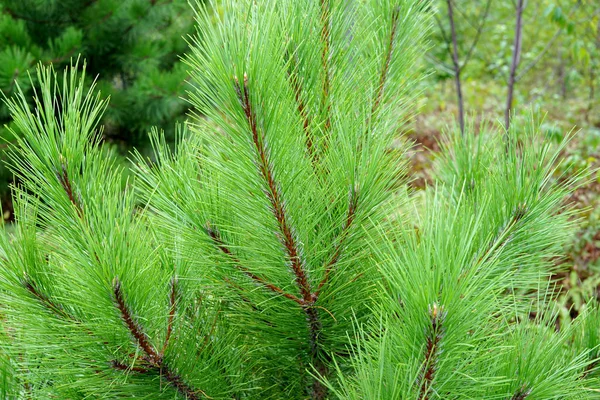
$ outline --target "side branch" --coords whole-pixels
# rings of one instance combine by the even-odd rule
[[[207,224],[206,231],[212,240],[214,244],[221,252],[229,257],[233,262],[235,267],[258,284],[267,288],[274,292],[283,296],[297,303],[301,306],[305,304],[303,300],[293,295],[286,292],[277,286],[266,281],[262,278],[251,272],[246,267],[242,265],[240,260],[236,257],[222,239],[217,229],[213,228],[210,224]]]
[[[350,194],[350,198],[347,215],[341,232],[337,239],[337,243],[332,256],[325,268],[325,274],[318,287],[317,294],[317,298],[323,287],[328,281],[332,272],[337,264],[340,258],[351,227],[355,219],[358,200],[358,189],[353,188]]]
[[[326,132],[330,129],[331,123],[331,105],[329,101],[330,91],[330,72],[329,63],[331,38],[330,25],[330,12],[328,0],[320,0],[320,7],[321,11],[320,16],[321,30],[322,52],[321,56],[323,73],[322,98],[322,102],[326,112],[326,118],[324,127]]]
[[[431,324],[427,337],[425,353],[425,359],[420,376],[419,400],[430,400],[429,393],[434,380],[437,369],[437,364],[440,351],[440,344],[444,336],[444,328],[443,324],[446,316],[443,306],[439,306],[435,303],[429,308],[429,313]]]
[[[159,365],[161,358],[155,349],[151,344],[148,337],[142,330],[128,308],[125,302],[120,281],[115,277],[113,284],[113,291],[115,298],[116,305],[120,312],[123,321],[138,344],[146,354],[149,362],[153,365]]]
[[[66,193],[70,201],[76,209],[79,216],[81,219],[83,216],[83,210],[81,202],[75,198],[75,195],[66,167],[63,160],[61,155],[61,169],[60,173],[57,173],[57,178],[62,187]]]
[[[24,287],[32,296],[38,300],[38,302],[46,308],[56,316],[65,319],[72,321],[76,321],[75,317],[74,317],[65,311],[62,306],[56,303],[49,298],[46,294],[42,293],[34,282],[26,278],[22,283]]]
[[[301,258],[297,241],[290,225],[289,220],[278,185],[274,177],[264,138],[258,127],[257,121],[249,95],[248,78],[244,73],[243,90],[238,79],[234,77],[235,89],[242,107],[252,134],[252,138],[258,159],[257,162],[260,172],[268,188],[265,192],[271,205],[271,209],[278,224],[281,233],[280,240],[286,251],[293,272],[295,276],[295,280],[301,294],[302,300],[307,304],[311,304],[313,300],[310,284],[308,278],[305,264]]]
[[[314,305],[317,299],[317,295],[311,289],[305,264],[301,257],[296,237],[292,230],[280,191],[279,186],[276,182],[268,155],[267,147],[262,133],[259,129],[256,116],[250,98],[248,82],[248,76],[244,74],[243,89],[238,79],[234,75],[234,86],[239,100],[250,128],[257,157],[257,164],[261,175],[267,186],[265,193],[269,201],[280,232],[279,238],[286,252],[292,270],[295,276],[295,281],[301,295],[300,303],[305,314],[309,330],[310,355],[313,365],[322,376],[328,376],[327,366],[320,356],[319,338],[322,327],[318,312]],[[312,383],[311,396],[312,400],[324,400],[327,396],[327,389],[316,377]]]
[[[531,394],[531,390],[529,389],[524,385],[511,397],[511,399],[509,400],[525,400]]]
[[[383,97],[385,84],[388,76],[392,57],[394,48],[394,43],[397,32],[399,16],[399,8],[397,7],[393,10],[392,17],[392,24],[387,48],[386,53],[382,67],[380,77],[374,102],[372,106],[371,113],[371,117],[373,117],[379,108],[381,102]]]
[[[171,281],[171,289],[169,299],[169,304],[170,304],[168,320],[167,325],[167,331],[163,347],[160,353],[160,357],[162,358],[167,348],[172,334],[173,326],[174,319],[176,311],[177,282],[177,278],[174,276]]]
[[[313,137],[310,131],[310,120],[306,108],[306,106],[302,98],[302,86],[297,72],[292,72],[288,74],[288,78],[292,86],[294,93],[295,100],[297,105],[298,112],[302,120],[304,135],[305,133],[307,151],[314,166],[318,163],[318,156],[315,149]]]
[[[189,400],[200,400],[197,393],[201,393],[208,398],[201,390],[195,389],[185,383],[182,377],[172,371],[172,370],[164,361],[162,354],[159,354],[150,342],[148,337],[137,322],[126,304],[120,281],[115,277],[113,284],[113,292],[115,299],[116,306],[119,310],[121,314],[121,318],[127,327],[139,346],[145,353],[143,360],[150,365],[147,368],[143,367],[129,367],[118,361],[112,361],[112,367],[118,370],[126,370],[141,373],[149,373],[158,374],[161,378],[165,380],[183,396]],[[175,297],[174,290],[174,282],[173,280],[171,294],[172,308],[173,310]],[[168,325],[171,326],[171,312]],[[167,333],[168,337],[171,334]]]

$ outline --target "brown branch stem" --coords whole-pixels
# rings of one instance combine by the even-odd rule
[[[224,242],[218,230],[208,223],[206,229],[207,234],[209,235],[216,247],[233,261],[235,267],[258,284],[297,303],[302,306],[306,303],[303,300],[295,296],[284,291],[284,290],[253,273],[246,267],[242,265],[241,261],[236,257],[230,249]]]
[[[182,377],[172,371],[164,360],[163,355],[158,353],[128,307],[126,303],[121,284],[118,278],[115,278],[113,282],[113,292],[115,301],[115,305],[120,312],[121,318],[138,345],[145,353],[143,359],[148,363],[150,367],[146,369],[141,367],[133,368],[127,367],[126,369],[131,371],[143,373],[155,373],[159,374],[161,378],[165,380],[183,396],[190,400],[199,400],[198,393],[202,393],[205,397],[209,397],[200,390],[195,389],[185,382]],[[125,365],[117,361],[113,361],[112,364],[115,369],[122,370]],[[171,298],[175,299],[173,293]]]
[[[257,117],[251,101],[247,75],[244,73],[243,88],[235,75],[234,78],[234,87],[243,110],[251,132],[257,158],[257,162],[260,173],[267,187],[265,191],[280,232],[279,239],[285,250],[292,271],[295,277],[295,281],[301,295],[302,307],[306,317],[309,330],[310,353],[312,363],[322,376],[328,376],[327,366],[320,357],[319,338],[322,327],[318,311],[314,306],[317,294],[312,292],[305,263],[302,258],[296,237],[291,226],[278,183],[275,178],[268,155],[267,146],[265,139],[258,125]],[[313,379],[311,397],[315,400],[321,400],[327,398],[327,389],[317,378]],[[321,0],[323,5],[325,0]]]
[[[438,306],[435,302],[429,309],[429,314],[431,325],[426,340],[425,355],[425,359],[420,376],[419,400],[430,400],[429,394],[435,377],[437,369],[437,364],[440,352],[440,345],[444,335],[444,328],[443,324],[445,319],[446,313],[443,306]]]
[[[68,174],[66,165],[62,156],[61,157],[61,172],[56,174],[59,182],[67,195],[70,201],[76,209],[79,217],[83,219],[83,209],[82,205],[75,196],[71,181]]]
[[[323,73],[322,96],[322,104],[325,109],[326,115],[324,130],[327,131],[331,128],[331,105],[329,99],[331,81],[329,64],[331,35],[330,28],[330,17],[329,0],[320,0],[320,7],[321,11],[320,16],[321,30],[322,52],[321,57]]]
[[[332,272],[340,259],[342,252],[344,246],[350,230],[355,218],[358,200],[358,189],[352,188],[350,195],[350,199],[345,221],[341,232],[337,239],[337,243],[332,256],[326,265],[325,270],[325,274],[319,285],[315,296],[318,297],[323,287],[328,281]]]

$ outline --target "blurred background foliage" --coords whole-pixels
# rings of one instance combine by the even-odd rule
[[[512,124],[520,124],[533,113],[545,121],[542,125],[547,141],[560,141],[565,135],[576,133],[561,161],[560,174],[572,174],[588,167],[595,171],[600,166],[600,0],[434,0],[431,4],[435,15],[430,50],[424,57],[423,64],[430,74],[423,87],[422,106],[419,114],[409,125],[409,133],[415,141],[417,149],[412,159],[417,178],[413,184],[419,189],[429,182],[428,172],[438,147],[436,141],[440,131],[456,125],[460,113],[456,75],[458,69],[467,125],[476,128],[487,123],[505,124],[504,116],[516,51],[517,17],[521,10],[521,38],[513,84],[514,96],[510,110]],[[564,200],[580,208],[581,229],[565,251],[566,256],[555,259],[561,270],[556,276],[559,312],[564,322],[576,316],[591,298],[600,299],[600,182],[598,174],[594,172],[589,183],[578,190],[572,198]]]
[[[429,73],[423,82],[418,115],[406,123],[404,130],[416,143],[412,157],[415,189],[428,184],[430,167],[436,153],[439,133],[456,125],[462,108],[469,127],[476,130],[485,123],[505,123],[504,115],[508,108],[512,116],[511,123],[520,124],[533,111],[536,117],[545,116],[543,126],[547,140],[558,141],[571,132],[577,132],[562,160],[561,173],[575,173],[585,167],[597,168],[600,163],[600,0],[426,0],[435,16],[430,38],[430,50],[424,55],[421,67]],[[102,94],[112,96],[103,122],[107,156],[119,158],[125,162],[128,153],[134,146],[143,153],[147,145],[147,133],[153,125],[164,130],[172,140],[176,121],[184,120],[188,107],[186,101],[187,71],[180,58],[187,50],[186,36],[194,30],[194,16],[186,0],[0,0],[0,89],[6,97],[14,94],[16,85],[27,88],[28,73],[39,63],[53,63],[58,71],[79,55],[87,61],[88,76],[97,76]],[[570,199],[581,210],[582,228],[557,263],[563,270],[556,278],[561,295],[559,305],[562,319],[573,318],[591,297],[600,298],[600,182],[594,173],[590,182]],[[8,184],[12,179],[3,165],[0,169],[0,195],[6,221],[12,218]],[[0,109],[0,126],[11,125],[4,105]],[[6,128],[1,127],[0,136],[9,143],[12,139]],[[510,87],[515,94],[507,108],[508,92]],[[462,107],[459,106],[457,80],[462,93]],[[0,154],[7,145],[0,143]]]
[[[111,98],[110,105],[103,120],[105,141],[108,155],[125,154],[134,146],[143,150],[147,144],[147,132],[154,126],[164,129],[168,136],[173,134],[176,121],[184,119],[188,107],[185,100],[187,72],[179,57],[187,50],[186,36],[194,31],[193,14],[186,0],[0,0],[0,89],[5,96],[13,96],[18,85],[24,90],[29,90],[29,75],[39,63],[55,65],[56,70],[60,70],[78,57],[85,59],[89,77],[98,79],[98,85],[103,94]],[[7,184],[13,179],[3,164],[0,170],[0,194],[6,218],[12,218]],[[0,106],[0,137],[10,142],[12,138],[5,126],[11,124],[6,106]]]

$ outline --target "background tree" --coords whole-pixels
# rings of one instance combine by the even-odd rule
[[[92,0],[74,0],[26,1],[2,0],[0,4],[0,89],[3,95],[9,97],[15,94],[17,85],[21,86],[30,100],[29,74],[34,71],[38,62],[62,68],[79,56],[86,59],[90,84],[92,79],[98,78],[98,85],[106,96],[110,96],[111,102],[103,117],[103,138],[127,151],[133,146],[142,147],[147,143],[147,133],[152,126],[158,126],[172,136],[175,121],[182,120],[188,108],[185,98],[187,72],[178,57],[188,48],[184,37],[193,31],[193,17],[185,0]],[[10,114],[3,104],[0,108],[0,136],[11,141],[10,132],[4,128],[4,124],[11,124]],[[4,182],[10,182],[12,177],[2,164],[1,173]],[[0,188],[5,193],[7,187],[4,183]],[[10,206],[4,201],[5,210]]]

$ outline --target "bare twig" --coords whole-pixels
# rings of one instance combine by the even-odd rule
[[[455,84],[457,93],[459,126],[463,135],[464,133],[464,104],[461,80],[461,67],[459,61],[457,37],[456,32],[453,11],[453,5],[452,0],[447,0],[448,15],[451,31],[452,49],[449,48],[450,53],[451,52],[454,70]]]
[[[517,75],[516,74],[520,62],[522,46],[523,14],[526,4],[526,0],[517,0],[518,2],[516,6],[516,21],[514,42],[508,87],[508,92],[505,113],[505,127],[507,131],[510,126],[510,120],[512,109],[514,90]]]

